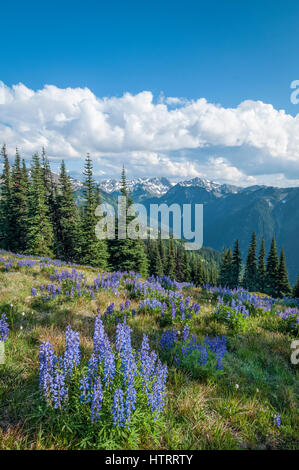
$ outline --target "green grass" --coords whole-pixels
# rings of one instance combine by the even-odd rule
[[[137,440],[129,439],[122,444],[124,449],[255,449],[298,449],[299,435],[299,367],[290,363],[292,336],[279,330],[271,319],[251,318],[245,332],[233,333],[225,325],[216,321],[213,316],[214,303],[198,289],[190,289],[191,296],[202,305],[200,315],[192,321],[192,333],[202,336],[227,334],[228,352],[224,361],[224,374],[216,379],[195,380],[187,373],[171,365],[169,369],[166,404],[160,431],[155,437],[145,430]],[[49,281],[49,273],[36,267],[9,271],[0,270],[0,313],[6,313],[11,327],[11,333],[5,345],[6,363],[0,366],[0,449],[72,449],[92,447],[58,419],[51,420],[44,412],[43,403],[38,390],[38,358],[40,341],[50,340],[57,352],[63,351],[65,327],[69,324],[79,331],[83,355],[90,354],[92,347],[93,320],[99,306],[102,312],[109,303],[114,302],[118,305],[125,299],[125,293],[116,298],[113,294],[99,292],[94,300],[83,297],[74,301],[61,302],[61,298],[44,304],[38,302],[30,296],[30,288]],[[133,329],[133,343],[140,344],[143,333],[148,334],[153,349],[159,349],[157,345],[161,332],[157,315],[143,314],[130,319],[130,324]],[[95,276],[95,271],[82,266],[81,270],[91,281]],[[280,428],[274,428],[273,415],[280,413],[282,423]],[[115,328],[113,324],[108,324],[108,333],[113,335]],[[113,448],[113,443],[108,440],[105,448]]]

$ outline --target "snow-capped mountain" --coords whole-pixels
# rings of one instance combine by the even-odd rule
[[[140,194],[143,192],[151,196],[160,197],[167,193],[167,191],[176,183],[173,183],[165,177],[160,178],[156,177],[152,178],[136,178],[131,180],[127,180],[127,187],[132,194]],[[109,194],[119,192],[121,188],[121,181],[114,179],[108,179],[98,182],[101,189]]]
[[[213,191],[214,192],[218,192],[225,193],[227,192],[232,193],[236,193],[238,192],[242,189],[236,186],[226,184],[222,184],[203,178],[195,177],[194,179],[179,182],[178,185],[184,187],[195,187],[202,188],[209,192]]]

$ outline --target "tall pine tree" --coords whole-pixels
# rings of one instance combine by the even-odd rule
[[[277,253],[277,249],[275,236],[273,236],[269,253],[267,261],[266,276],[266,287],[265,289],[266,293],[272,296],[275,296],[277,292],[278,273],[279,267],[279,263]]]
[[[12,203],[11,212],[11,220],[13,235],[11,242],[11,249],[15,252],[22,253],[26,250],[27,240],[28,218],[28,177],[25,164],[21,165],[21,159],[18,150],[16,150],[15,162],[12,171],[12,182],[11,199]]]
[[[233,252],[232,263],[232,270],[231,281],[232,287],[236,287],[239,286],[241,273],[242,261],[241,253],[238,240],[236,240]]]
[[[80,235],[79,231],[81,227],[80,225],[78,209],[75,203],[75,199],[74,192],[70,178],[67,174],[64,161],[62,161],[59,179],[59,191],[56,198],[57,210],[58,217],[57,222],[57,230],[56,234],[57,240],[56,244],[57,248],[57,256],[62,259],[72,261],[80,260],[80,251],[79,249]]]
[[[277,288],[276,295],[279,297],[287,296],[290,295],[291,291],[286,263],[285,255],[283,247],[282,246],[279,265],[278,271]]]
[[[95,213],[98,202],[99,196],[93,177],[93,172],[92,161],[89,154],[87,154],[84,171],[85,179],[83,187],[84,200],[82,221],[81,222],[80,253],[81,263],[103,269],[107,269],[107,265],[108,253],[106,240],[99,240],[96,235],[95,231],[97,223],[99,219]]]
[[[262,238],[260,250],[258,260],[257,274],[257,278],[258,290],[261,292],[265,292],[266,280],[266,254],[264,236]]]
[[[256,235],[254,232],[252,235],[251,242],[249,247],[248,254],[246,262],[245,271],[243,281],[243,286],[250,291],[256,291],[258,287],[257,284],[257,269],[256,246]]]
[[[27,241],[27,247],[26,249],[28,253],[40,256],[46,256],[53,257],[53,248],[54,238],[53,229],[46,201],[46,192],[42,175],[42,171],[39,156],[36,152],[33,157],[31,172],[31,179],[29,201],[28,226]]]
[[[121,179],[121,194],[124,199],[123,210],[126,215],[126,222],[125,227],[121,227],[117,218],[116,221],[116,239],[109,241],[110,253],[110,257],[111,265],[116,269],[122,271],[135,271],[147,277],[148,272],[148,261],[143,240],[139,238],[133,239],[128,237],[127,231],[129,223],[137,222],[138,226],[138,220],[136,221],[136,216],[128,215],[128,209],[133,203],[127,188],[125,169],[123,167]],[[125,230],[125,238],[120,238],[121,230]]]
[[[12,217],[12,183],[11,170],[7,153],[5,144],[1,150],[1,154],[3,162],[3,168],[1,189],[0,210],[0,244],[1,248],[7,250],[11,249],[11,243],[13,238]]]

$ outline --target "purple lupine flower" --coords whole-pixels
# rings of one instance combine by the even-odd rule
[[[68,388],[66,385],[65,380],[66,378],[64,373],[60,372],[57,370],[55,370],[52,385],[52,400],[54,409],[61,408],[65,402],[67,398],[68,394]]]
[[[107,335],[105,333],[105,345],[104,366],[104,381],[106,386],[110,389],[112,385],[115,374],[115,359],[114,354]]]
[[[278,414],[277,413],[274,417],[274,423],[275,427],[280,427],[281,423],[281,416]]]
[[[2,314],[0,318],[0,342],[5,342],[7,339],[10,331],[9,328],[8,321],[7,323],[7,318],[5,314]]]
[[[36,288],[32,287],[31,290],[31,294],[33,297],[37,296],[37,292]]]
[[[69,325],[66,330],[65,336],[66,344],[66,349],[63,358],[63,370],[66,375],[70,375],[75,367],[79,365],[81,355],[80,350],[80,343],[79,336],[78,332],[73,331]]]
[[[105,335],[104,326],[102,321],[100,315],[97,315],[95,319],[95,324],[93,340],[94,346],[94,352],[100,361],[104,361],[105,349]]]
[[[42,389],[43,393],[47,400],[51,400],[51,393],[53,386],[53,378],[54,368],[56,361],[56,357],[54,353],[53,345],[48,342],[43,342],[40,346],[40,350],[39,359],[40,363],[39,372],[39,378],[40,388]]]
[[[93,421],[97,421],[101,418],[99,413],[101,409],[101,404],[103,400],[103,391],[101,382],[100,377],[98,377],[95,384],[94,384],[92,392],[91,413],[91,420]]]
[[[183,343],[184,342],[186,342],[188,340],[190,331],[188,326],[187,323],[184,327],[182,334]]]
[[[125,423],[124,408],[123,397],[123,393],[122,389],[119,388],[115,390],[114,396],[112,410],[113,421],[113,425],[115,426],[119,426],[123,427]]]

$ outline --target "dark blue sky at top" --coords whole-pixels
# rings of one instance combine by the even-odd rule
[[[137,93],[144,90],[152,91],[156,99],[162,91],[166,96],[184,97],[192,99],[204,97],[209,101],[227,106],[235,106],[245,99],[261,100],[293,114],[299,113],[299,107],[290,103],[290,82],[299,78],[299,2],[292,0],[271,0],[249,1],[245,0],[191,1],[129,1],[55,1],[50,2],[20,1],[1,3],[0,79],[8,86],[21,82],[30,88],[38,89],[49,83],[61,87],[88,87],[98,96],[120,96],[125,92]]]

